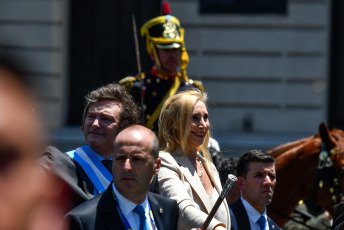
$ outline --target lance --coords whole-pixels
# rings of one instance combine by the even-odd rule
[[[215,214],[223,200],[225,198],[229,191],[237,180],[237,178],[236,176],[232,174],[228,174],[228,177],[222,191],[215,204],[208,216],[206,220],[201,228],[201,230],[205,230],[208,226]]]
[[[143,95],[143,84],[142,73],[140,57],[139,46],[137,32],[136,27],[136,23],[135,16],[133,13],[132,18],[133,26],[134,38],[136,54],[137,64],[138,70],[138,74],[140,81],[140,104],[142,111],[142,119],[144,123],[144,112]]]

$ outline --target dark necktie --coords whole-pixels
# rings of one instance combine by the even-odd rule
[[[260,217],[257,222],[260,228],[260,230],[265,230],[266,228],[265,229],[266,225],[266,220],[264,216],[260,216]]]
[[[103,160],[101,161],[103,165],[107,168],[110,173],[112,174],[112,160]]]
[[[133,211],[137,213],[140,217],[140,230],[149,230],[151,229],[147,219],[145,215],[145,212],[142,206],[141,205],[137,205],[134,209]]]

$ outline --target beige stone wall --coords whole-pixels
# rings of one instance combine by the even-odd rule
[[[259,147],[259,141],[250,139],[250,135],[260,133],[266,134],[260,142],[262,143],[279,133],[316,133],[319,122],[327,120],[328,68],[329,56],[330,0],[289,0],[287,15],[249,15],[213,14],[203,15],[199,14],[199,0],[169,0],[172,14],[179,18],[186,31],[186,43],[190,58],[190,63],[187,70],[190,78],[202,80],[210,98],[210,117],[215,135],[221,143],[237,138],[235,142],[246,141],[243,145],[253,143]],[[71,130],[64,128],[68,94],[66,58],[67,46],[68,0],[0,0],[0,47],[27,59],[26,70],[40,103],[44,123],[50,128],[59,128],[61,133],[53,137],[60,142],[74,144],[82,140],[78,128]],[[240,134],[243,130],[244,119],[252,122],[252,132],[248,134]],[[219,134],[234,133],[228,136]]]
[[[23,66],[41,106],[38,110],[42,115],[44,123],[50,128],[59,127],[64,123],[64,108],[66,93],[67,93],[65,81],[66,71],[65,60],[66,44],[66,22],[67,20],[65,0],[0,0],[0,46],[3,51],[12,53],[20,59],[24,60]]]
[[[186,31],[186,43],[190,58],[188,73],[190,78],[202,80],[209,95],[211,104],[210,111],[212,127],[217,131],[243,131],[243,119],[252,119],[254,132],[295,132],[316,133],[319,122],[326,121],[327,107],[326,103],[328,91],[327,86],[328,81],[330,2],[326,0],[289,0],[287,15],[267,15],[199,14],[199,0],[169,0],[172,14],[179,18]]]

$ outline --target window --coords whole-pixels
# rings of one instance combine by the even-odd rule
[[[287,0],[200,0],[200,10],[201,14],[214,13],[220,13],[241,14],[267,14],[287,14]]]

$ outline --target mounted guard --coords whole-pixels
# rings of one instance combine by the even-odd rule
[[[148,21],[142,26],[140,31],[142,36],[146,38],[146,49],[151,58],[154,62],[153,68],[148,72],[136,75],[135,77],[130,76],[122,79],[119,83],[127,87],[137,104],[141,104],[144,116],[145,126],[152,129],[157,133],[158,129],[157,121],[163,104],[167,98],[181,91],[184,91],[192,88],[196,88],[204,92],[204,89],[200,81],[194,81],[188,78],[186,74],[186,68],[189,62],[189,58],[185,48],[184,35],[184,30],[181,26],[179,20],[171,14],[168,3],[164,2],[162,7],[163,15],[154,18]]]

